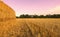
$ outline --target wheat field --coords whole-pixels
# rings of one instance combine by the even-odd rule
[[[28,18],[24,19],[23,18],[21,19],[11,20],[3,22],[0,22],[0,37],[60,37],[60,19],[47,19],[49,18],[42,19],[44,18],[40,19],[35,18],[37,19],[30,18],[32,19],[26,19]]]
[[[36,18],[21,18],[17,19],[15,15],[15,11],[4,3],[5,2],[0,1],[0,37],[60,37],[60,17],[59,19],[53,18],[40,18],[42,19]]]

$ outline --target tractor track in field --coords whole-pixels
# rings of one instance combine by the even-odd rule
[[[52,29],[50,27],[52,26],[53,27],[54,26],[55,27],[55,25],[54,25],[55,23],[53,23],[49,21],[49,22],[45,22],[43,21],[43,22],[39,22],[42,20],[38,21],[38,20],[27,20],[27,19],[24,19],[23,20],[21,19],[20,21],[18,18],[16,22],[14,21],[9,22],[8,23],[6,22],[6,24],[0,23],[0,24],[2,27],[0,27],[1,28],[0,31],[1,33],[0,33],[0,37],[60,37],[59,33],[58,32],[60,28],[58,27],[58,24],[57,27],[55,29],[57,29],[58,31],[55,32],[55,31],[52,31]],[[52,25],[51,24],[49,24],[49,22],[52,23]],[[60,27],[60,24],[59,23],[56,23],[59,24]],[[47,25],[49,26],[47,27]],[[45,28],[44,26],[46,26]],[[53,30],[55,30],[53,29]],[[46,21],[46,20],[45,20]],[[13,22],[13,23],[12,22]],[[12,24],[11,23],[12,23]],[[2,25],[3,24],[3,25]],[[51,26],[50,26],[51,25]]]
[[[54,33],[48,29],[47,29],[36,24],[25,20],[25,24],[28,28],[30,31],[29,33],[33,35],[31,36],[38,37],[56,37],[55,34],[56,33]],[[54,35],[53,36],[53,34],[54,34]]]

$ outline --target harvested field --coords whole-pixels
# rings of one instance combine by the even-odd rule
[[[12,20],[4,22],[0,22],[0,37],[60,37],[60,19],[50,19],[46,18],[48,19],[20,19]]]

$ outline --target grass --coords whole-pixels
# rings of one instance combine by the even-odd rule
[[[54,18],[56,19],[52,18],[54,19],[48,18],[50,19],[46,18],[45,19],[43,18],[40,19],[36,18],[37,19],[31,18],[32,19],[28,18],[30,19],[25,18],[27,19],[23,18],[25,19],[19,19],[13,20],[2,22],[0,22],[0,37],[60,37],[60,19],[58,19]]]

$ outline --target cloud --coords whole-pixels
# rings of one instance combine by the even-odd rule
[[[52,14],[60,14],[60,6],[57,6],[53,8],[48,11]]]

